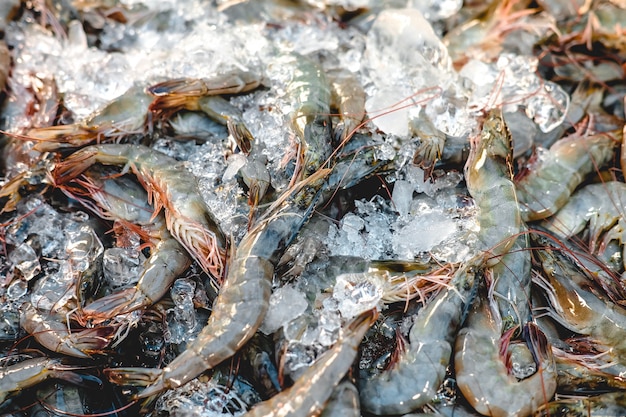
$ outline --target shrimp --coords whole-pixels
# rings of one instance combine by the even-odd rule
[[[520,208],[524,221],[531,221],[543,219],[551,216],[567,203],[572,193],[591,172],[602,167],[613,158],[615,147],[621,142],[623,132],[621,130],[591,135],[574,134],[560,140],[550,147],[550,151],[542,151],[536,156],[536,160],[528,168],[526,173],[517,177],[515,182],[520,204]]]
[[[546,309],[549,316],[568,329],[587,337],[589,342],[595,344],[597,348],[605,353],[604,359],[610,362],[603,370],[608,373],[618,375],[626,374],[626,364],[623,359],[626,355],[626,312],[620,307],[608,300],[602,299],[587,289],[590,282],[585,276],[572,265],[568,264],[563,256],[557,256],[556,252],[548,249],[544,249],[536,252],[544,274],[534,274],[533,281],[544,290],[551,307]]]
[[[511,136],[503,118],[500,110],[495,109],[490,112],[485,121],[480,136],[472,141],[471,151],[465,167],[465,176],[468,190],[480,210],[480,230],[478,238],[489,257],[486,261],[488,267],[500,262],[500,255],[506,254],[514,243],[516,239],[510,239],[521,231],[522,223],[515,187],[512,180],[512,172],[511,161],[512,157]]]
[[[149,124],[148,115],[148,110],[153,97],[146,93],[142,86],[134,85],[123,94],[89,116],[83,121],[72,124],[30,129],[26,134],[27,138],[38,142],[33,149],[42,152],[48,152],[68,147],[78,147],[88,145],[96,141],[100,142],[104,138],[109,138],[113,141],[132,134],[143,133]]]
[[[214,121],[227,126],[229,132],[238,146],[246,155],[250,153],[253,136],[243,121],[243,113],[236,107],[231,105],[229,101],[219,96],[196,96],[184,94],[179,94],[175,91],[171,91],[166,96],[164,92],[154,100],[150,107],[153,112],[160,118],[167,118],[172,114],[182,109],[193,111],[201,111]]]
[[[25,360],[13,365],[0,367],[0,404],[4,402],[10,396],[16,394],[26,388],[31,387],[44,381],[50,379],[61,379],[72,383],[79,384],[83,381],[83,377],[73,372],[71,367],[62,364],[58,359],[43,358],[34,358]]]
[[[343,130],[341,136],[342,142],[351,137],[361,124],[365,113],[365,108],[366,96],[362,85],[353,73],[347,70],[341,69],[335,69],[328,73],[331,89],[331,101],[338,110],[343,122]]]
[[[70,356],[81,358],[89,358],[92,354],[100,351],[108,345],[114,330],[110,327],[100,327],[73,332],[70,331],[67,325],[53,316],[44,317],[31,303],[27,302],[21,306],[21,318],[20,323],[22,328],[36,339],[41,345],[54,352],[61,353]]]
[[[378,415],[401,414],[415,410],[432,400],[444,378],[451,355],[453,343],[462,320],[463,312],[471,297],[476,273],[475,268],[468,264],[458,270],[447,288],[436,295],[419,313],[409,333],[410,345],[391,369],[371,378],[360,382],[360,395],[361,405],[364,410]]]
[[[500,353],[502,323],[498,311],[491,298],[488,303],[485,297],[478,296],[475,300],[464,328],[460,330],[456,340],[455,353],[455,367],[457,384],[467,401],[481,414],[491,416],[528,416],[540,405],[550,400],[557,389],[557,374],[553,355],[546,338],[535,324],[528,322],[525,328],[528,332],[533,355],[538,361],[539,369],[533,375],[519,381],[509,373]]]
[[[616,228],[617,233],[608,233],[609,237],[615,236],[621,239],[621,233],[617,230],[622,228],[622,223],[626,209],[626,183],[610,181],[602,183],[588,185],[574,193],[565,205],[553,216],[542,223],[544,228],[564,238],[569,238],[581,232],[587,224],[589,224],[588,241],[589,250],[595,254],[597,242],[605,243],[601,238],[601,234],[610,229]]]
[[[222,276],[226,251],[226,241],[219,226],[200,195],[195,177],[185,168],[183,163],[145,146],[122,144],[108,144],[106,145],[93,145],[83,148],[56,165],[52,173],[55,184],[60,185],[77,176],[95,163],[110,165],[125,165],[124,170],[132,170],[147,191],[149,200],[155,208],[154,213],[158,213],[163,207],[167,228],[177,241],[181,243],[202,268],[219,282]]]
[[[358,390],[354,384],[348,380],[345,380],[335,387],[335,388],[320,417],[361,417],[359,395]]]
[[[166,294],[174,280],[186,270],[190,264],[190,260],[184,248],[167,230],[165,218],[161,213],[153,219],[152,211],[148,203],[147,193],[140,185],[127,178],[104,178],[90,171],[90,175],[79,181],[86,191],[80,191],[85,197],[78,196],[76,190],[71,191],[64,187],[67,193],[82,202],[102,218],[120,223],[129,223],[131,230],[141,227],[140,233],[151,246],[150,255],[144,263],[144,269],[136,285],[132,288],[128,288],[103,297],[78,310],[78,321],[83,324],[87,323],[98,324],[113,317],[152,305]],[[85,199],[88,195],[96,204]]]
[[[296,164],[297,169],[295,175],[296,179],[303,179],[313,174],[327,161],[332,151],[330,108],[331,95],[330,86],[320,66],[312,60],[294,53],[286,58],[288,64],[293,68],[292,77],[286,89],[286,94],[292,104],[293,109],[290,116],[291,125],[299,141],[300,152]]]
[[[293,386],[285,390],[268,400],[254,406],[244,417],[279,416],[300,416],[304,417],[319,414],[336,386],[350,368],[355,359],[359,345],[365,334],[377,317],[377,313],[369,311],[356,318],[349,324],[333,347],[326,352],[297,379]]]
[[[312,176],[297,187],[291,189],[271,207],[265,217],[259,220],[255,226],[246,233],[229,262],[228,275],[214,303],[212,313],[207,323],[195,340],[189,343],[186,350],[163,369],[129,368],[117,368],[105,370],[110,380],[118,385],[131,384],[149,386],[138,395],[138,398],[149,398],[166,390],[179,387],[233,355],[252,337],[261,324],[268,309],[274,270],[287,246],[310,216],[320,194],[311,191],[321,187],[322,179],[329,174],[326,169]]]
[[[600,417],[617,416],[626,415],[626,393],[623,391],[618,391],[587,397],[580,397],[568,399],[562,399],[550,402],[541,406],[534,415],[537,417],[562,415],[573,416]]]

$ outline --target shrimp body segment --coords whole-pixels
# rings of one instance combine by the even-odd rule
[[[458,270],[449,287],[434,298],[418,314],[409,334],[410,345],[393,368],[362,382],[360,388],[361,405],[364,410],[379,415],[402,414],[418,409],[433,399],[444,378],[452,352],[452,346],[461,323],[464,309],[471,295],[476,274],[471,267],[465,267]]]
[[[478,138],[473,141],[469,157],[465,169],[465,175],[468,190],[480,210],[479,222],[480,226],[479,239],[488,257],[486,265],[494,265],[500,261],[499,256],[508,252],[515,240],[510,238],[520,232],[522,224],[515,188],[512,179],[511,157],[512,159],[511,136],[505,123],[500,110],[493,109],[484,122],[482,131]]]
[[[546,218],[554,214],[568,202],[572,193],[590,173],[603,166],[613,158],[615,147],[621,142],[623,134],[621,130],[608,133],[600,133],[589,136],[582,136],[575,134],[557,141],[550,149],[539,155],[526,174],[515,180],[522,214],[524,221],[532,221]]]
[[[148,197],[154,208],[154,213],[158,213],[163,207],[168,229],[174,238],[179,241],[204,270],[211,275],[219,282],[222,278],[226,248],[226,241],[214,217],[201,197],[196,180],[193,175],[185,168],[184,164],[146,146],[122,144],[109,144],[88,146],[76,152],[55,167],[53,174],[56,184],[62,184],[77,176],[95,163],[110,165],[123,165],[125,170],[131,170],[137,177],[148,193]]]
[[[556,367],[550,346],[541,331],[532,323],[527,324],[532,341],[531,348],[535,351],[534,356],[539,359],[539,369],[531,376],[519,381],[508,373],[507,367],[500,353],[501,329],[502,325],[497,310],[483,299],[486,297],[476,297],[465,326],[457,336],[455,350],[455,363],[457,383],[466,400],[481,414],[494,417],[507,416],[528,416],[541,405],[549,401],[555,393],[557,385]]]
[[[370,326],[375,320],[377,315],[369,312],[362,315],[350,323],[340,338],[331,349],[326,352],[300,376],[293,386],[285,390],[268,400],[253,407],[244,417],[305,417],[319,414],[331,395],[334,389],[349,369],[354,361],[360,343]]]

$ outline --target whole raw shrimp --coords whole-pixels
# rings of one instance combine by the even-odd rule
[[[127,225],[130,230],[136,230],[151,247],[150,255],[144,262],[143,271],[135,287],[120,290],[96,300],[78,309],[76,315],[79,323],[99,324],[116,316],[152,305],[166,294],[174,280],[186,270],[191,261],[184,248],[168,231],[164,215],[160,212],[155,218],[148,202],[148,195],[140,185],[126,177],[115,178],[107,177],[103,172],[88,170],[77,182],[82,186],[81,191],[67,186],[62,187],[66,193],[80,201],[104,219]]]
[[[123,165],[125,171],[130,169],[137,177],[148,193],[148,198],[154,207],[154,213],[158,213],[163,207],[168,230],[185,248],[207,273],[211,274],[218,283],[222,280],[226,251],[226,241],[219,226],[200,195],[195,177],[185,168],[184,164],[146,146],[123,144],[88,145],[56,165],[52,173],[54,183],[60,185],[74,178],[96,163],[108,165]]]
[[[491,298],[483,294],[475,299],[465,325],[458,334],[455,347],[455,367],[457,383],[466,400],[481,414],[491,416],[528,416],[541,405],[549,401],[555,393],[557,386],[557,377],[556,368],[550,345],[537,326],[529,322],[525,328],[530,340],[529,346],[538,362],[538,369],[533,375],[518,381],[516,377],[510,374],[501,353],[501,334],[502,325],[498,310]]]
[[[358,317],[349,323],[334,346],[317,359],[297,380],[293,385],[270,399],[254,406],[244,417],[299,416],[303,417],[320,414],[334,389],[352,365],[358,352],[358,347],[365,334],[377,317],[377,313],[370,311]]]
[[[515,182],[522,216],[525,221],[532,221],[546,218],[554,214],[568,202],[572,193],[583,181],[593,171],[602,167],[613,158],[615,148],[622,140],[623,133],[621,129],[616,131],[589,135],[573,134],[558,141],[547,151],[543,150],[538,153],[534,162],[530,164],[527,170],[516,178]]]
[[[626,313],[623,308],[606,299],[600,297],[592,292],[590,288],[591,281],[563,256],[554,250],[544,249],[536,251],[543,273],[537,273],[533,275],[533,282],[543,289],[550,305],[545,309],[549,316],[566,328],[583,336],[588,344],[595,346],[597,350],[603,352],[604,372],[620,376],[626,374],[626,364],[623,359],[626,355]]]
[[[471,151],[465,167],[465,177],[469,193],[473,198],[480,211],[479,219],[480,229],[478,237],[484,251],[487,265],[493,265],[501,261],[499,256],[507,253],[515,241],[514,237],[522,230],[522,221],[515,188],[512,179],[512,170],[511,163],[512,157],[511,136],[502,116],[501,110],[493,109],[487,116],[480,135],[472,141]]]
[[[330,114],[331,91],[329,83],[321,67],[311,59],[297,54],[292,54],[284,58],[284,64],[291,68],[292,74],[291,79],[286,88],[286,96],[293,109],[290,115],[291,126],[298,140],[299,149],[296,159],[296,171],[294,175],[295,179],[301,180],[315,173],[328,159],[332,151],[332,138]]]
[[[185,79],[180,79],[163,82],[152,86],[147,89],[148,93],[156,97],[150,106],[152,113],[159,118],[168,118],[174,113],[182,109],[193,111],[201,111],[214,121],[227,126],[229,132],[242,152],[248,154],[251,149],[251,144],[253,137],[243,120],[243,115],[241,111],[220,95],[225,94],[236,94],[250,91],[260,86],[260,78],[252,73],[244,72],[223,75],[211,80]]]
[[[362,409],[378,415],[384,415],[408,413],[421,407],[433,399],[444,378],[452,352],[452,346],[461,323],[464,309],[471,298],[476,272],[474,267],[466,265],[458,270],[447,288],[434,297],[419,313],[409,333],[409,346],[392,368],[369,379],[361,381],[359,389]]]

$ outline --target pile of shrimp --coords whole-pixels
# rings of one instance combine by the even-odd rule
[[[626,149],[622,142],[626,129],[626,5],[622,1],[514,0],[460,3],[451,11],[428,2],[274,1],[162,2],[8,0],[0,5],[0,119],[2,154],[0,185],[0,415],[18,416],[240,416],[483,415],[487,416],[626,415],[626,283]],[[400,249],[374,233],[385,222],[392,229],[408,228],[426,201],[446,215],[454,230],[448,237],[403,235],[411,242],[435,241],[427,251],[408,242]],[[387,59],[388,80],[375,70],[376,52],[365,48],[381,41],[400,49]],[[167,50],[172,41],[198,42],[184,32],[213,33],[190,52]],[[335,254],[329,241],[351,227],[352,247]],[[404,61],[418,67],[404,82],[395,67]],[[399,91],[409,92],[401,101],[388,102]],[[92,96],[98,83],[104,84],[102,97]],[[393,32],[407,22],[420,25]],[[73,76],[74,60],[84,67]],[[83,62],[98,58],[98,69]],[[374,207],[365,218],[363,206]],[[155,60],[151,69],[141,60]]]

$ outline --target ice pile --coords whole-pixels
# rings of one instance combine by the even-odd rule
[[[538,59],[530,56],[520,56],[509,53],[502,53],[495,63],[487,63],[476,60],[471,60],[460,70],[460,75],[470,80],[474,86],[468,105],[470,109],[483,109],[503,105],[503,112],[515,112],[519,106],[524,108],[526,115],[535,122],[543,132],[549,132],[563,123],[569,104],[569,95],[556,83],[541,79],[537,74]]]
[[[215,417],[238,416],[245,414],[250,407],[261,400],[251,387],[239,377],[235,377],[234,380],[222,381],[214,376],[210,381],[195,379],[178,388],[169,390],[159,397],[156,403],[155,410],[156,415],[164,414],[173,417],[186,417],[190,416],[201,417]]]
[[[471,200],[455,188],[463,178],[459,172],[450,171],[438,178],[424,180],[424,171],[417,167],[409,165],[404,168],[404,178],[395,181],[391,202],[377,195],[369,201],[363,200],[355,201],[356,211],[344,216],[339,226],[331,225],[327,242],[329,253],[333,255],[350,255],[370,259],[398,259],[409,260],[420,259],[427,255],[432,256],[440,262],[459,262],[469,259],[476,251],[475,242],[478,225],[476,218],[476,211],[471,204]]]
[[[366,38],[366,48],[363,61],[365,73],[370,81],[366,87],[368,97],[366,108],[375,125],[384,132],[402,137],[411,136],[410,121],[419,117],[422,111],[438,130],[448,135],[457,137],[466,136],[477,128],[476,115],[488,109],[505,103],[505,111],[513,111],[518,107],[523,107],[528,115],[543,132],[549,132],[563,122],[569,103],[569,96],[557,84],[542,80],[536,73],[538,61],[535,57],[503,53],[495,63],[470,60],[458,74],[454,68],[447,49],[420,10],[430,10],[429,1],[417,1],[414,8],[384,10],[379,14]]]
[[[467,94],[459,80],[445,46],[419,10],[411,8],[385,10],[380,13],[367,35],[365,52],[363,61],[365,71],[371,81],[366,87],[367,96],[366,109],[377,127],[387,133],[403,137],[409,136],[409,120],[418,116],[423,109],[437,129],[452,136],[462,136],[472,130],[475,123],[467,112],[466,106]]]

